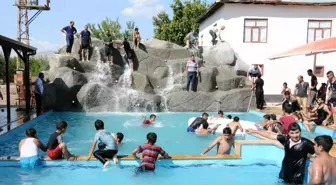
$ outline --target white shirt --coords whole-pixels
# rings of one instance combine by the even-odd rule
[[[26,157],[30,157],[39,155],[38,154],[38,148],[36,144],[34,142],[34,138],[26,138],[23,145],[21,146],[20,151],[20,156],[21,158]]]
[[[44,88],[43,87],[43,81],[39,78],[37,78],[35,82],[35,88],[34,92],[37,94],[41,94],[42,96]],[[37,88],[39,88],[39,92],[38,89]]]

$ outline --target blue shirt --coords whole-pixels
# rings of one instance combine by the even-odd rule
[[[98,130],[96,134],[95,133],[94,141],[99,141],[105,144],[106,145],[106,149],[114,150],[118,150],[117,142],[116,141],[113,135],[109,132],[105,130]]]
[[[69,38],[74,38],[74,34],[78,33],[77,32],[76,28],[74,27],[71,28],[70,26],[67,26],[62,29],[65,31],[66,31],[66,37]]]
[[[90,39],[91,34],[90,31],[86,31],[84,29],[81,33],[82,39],[84,41],[89,41]]]
[[[42,95],[43,93],[44,88],[43,87],[43,81],[39,78],[37,78],[35,82],[35,88],[34,92],[37,94],[38,94]]]

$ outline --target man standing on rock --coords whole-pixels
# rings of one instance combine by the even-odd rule
[[[37,116],[41,114],[42,101],[42,97],[44,89],[43,84],[44,75],[43,73],[39,73],[39,75],[35,82],[35,90],[34,90],[36,105],[36,112]]]
[[[72,48],[74,41],[74,34],[78,33],[77,32],[76,28],[74,26],[74,21],[70,21],[70,25],[65,27],[62,30],[61,28],[61,32],[62,32],[66,34],[66,40],[67,44],[66,51],[66,55],[68,55],[68,57],[71,53]]]
[[[91,34],[89,30],[88,31],[88,27],[86,24],[83,31],[81,31],[80,36],[80,43],[82,50],[81,52],[82,56],[82,60],[83,62],[86,58],[87,63],[89,60],[89,50],[91,46]]]
[[[192,84],[192,91],[196,92],[197,90],[197,86],[199,70],[199,65],[197,61],[195,59],[194,55],[191,55],[191,59],[187,62],[186,66],[187,76],[187,81],[186,90],[189,91],[190,83]]]
[[[107,58],[108,61],[112,63],[112,50],[113,44],[112,40],[113,42],[112,36],[109,30],[106,30],[105,34],[106,33],[103,39],[103,41],[105,45],[105,54]]]

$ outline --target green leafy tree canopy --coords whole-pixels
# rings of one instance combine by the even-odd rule
[[[122,27],[120,23],[118,18],[115,20],[109,19],[111,18],[106,17],[105,19],[100,22],[102,23],[96,24],[88,24],[88,27],[91,32],[92,36],[98,39],[102,40],[105,35],[106,35],[106,31],[109,30],[113,39],[121,39],[125,37],[129,40],[132,40],[132,33],[135,27],[135,23],[134,21],[130,21],[126,22],[126,28],[123,32],[122,29]]]
[[[153,17],[154,35],[155,38],[175,43],[179,45],[185,45],[185,39],[187,34],[192,31],[198,29],[200,23],[197,23],[197,19],[205,12],[206,12],[209,6],[206,1],[200,0],[187,0],[183,2],[180,0],[174,0],[170,6],[173,12],[173,16],[171,20],[168,15],[165,11],[160,12],[157,16]]]

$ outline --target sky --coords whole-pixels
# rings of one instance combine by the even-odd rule
[[[93,1],[85,0],[51,0],[50,3],[51,10],[42,12],[30,25],[30,42],[32,46],[38,48],[38,52],[49,51],[55,51],[65,45],[65,37],[60,31],[63,27],[68,25],[69,21],[74,20],[78,31],[82,30],[85,24],[90,23],[98,23],[106,17],[113,19],[119,18],[120,23],[125,27],[125,23],[130,20],[135,21],[143,38],[145,39],[153,37],[152,17],[161,11],[164,10],[171,15],[171,10],[169,6],[174,0],[97,0]],[[17,7],[13,6],[15,0],[1,0],[0,23],[1,25],[0,34],[15,39],[17,38]],[[29,11],[30,16],[34,15],[36,11]],[[39,4],[45,4],[45,0],[39,0]],[[216,0],[209,0],[207,1],[212,3]]]

